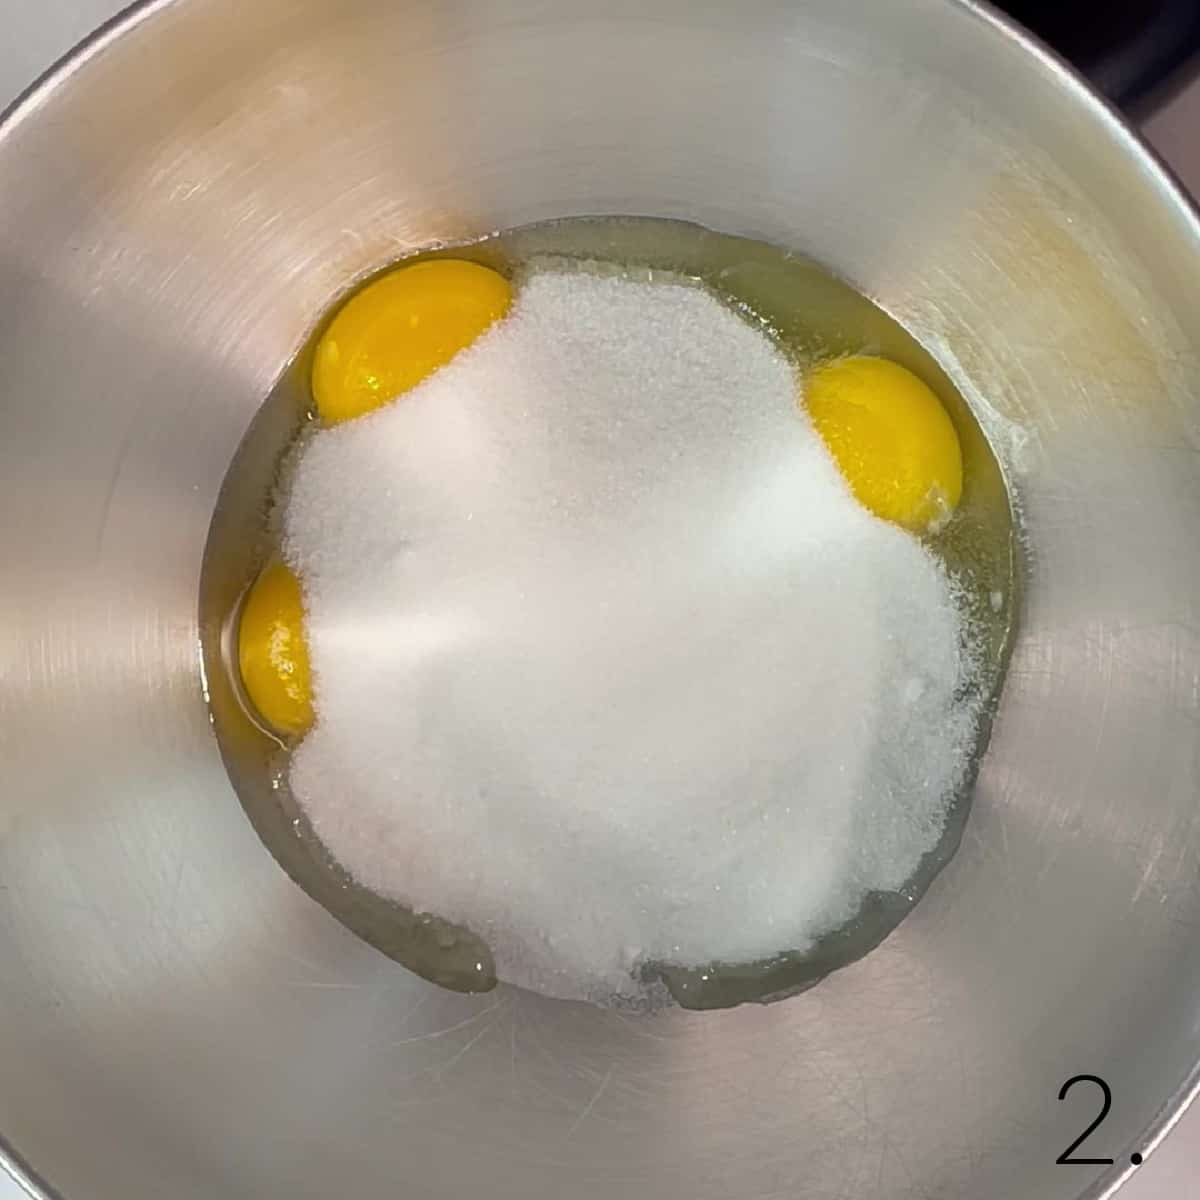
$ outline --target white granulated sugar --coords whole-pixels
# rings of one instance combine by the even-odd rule
[[[941,834],[950,798],[963,779],[977,714],[954,699],[968,673],[954,593],[937,563],[915,540],[857,506],[799,406],[795,372],[764,335],[699,287],[550,271],[526,279],[509,318],[396,404],[314,436],[298,463],[285,520],[285,553],[303,579],[318,721],[292,759],[291,786],[328,850],[361,882],[379,893],[472,928],[492,945],[500,978],[562,998],[637,998],[641,963],[746,962],[805,947],[852,916],[868,890],[900,888]]]

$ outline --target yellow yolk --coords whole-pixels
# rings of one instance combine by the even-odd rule
[[[278,560],[266,566],[249,591],[242,610],[238,636],[238,663],[243,684],[249,699],[263,720],[281,734],[297,737],[305,733],[313,722],[312,691],[309,659],[303,631],[303,608],[299,582],[291,570]]]
[[[467,260],[429,260],[398,269],[380,277],[350,298],[337,314],[316,347],[312,384],[319,415],[329,425],[359,417],[402,394],[444,365],[508,312],[513,294],[509,283],[499,273]]]
[[[947,412],[933,391],[910,371],[885,359],[858,355],[832,362],[813,371],[806,380],[804,402],[811,418],[856,498],[874,514],[919,534],[936,527],[956,509],[962,494],[962,457],[958,437]]]

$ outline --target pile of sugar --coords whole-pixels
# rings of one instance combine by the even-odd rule
[[[765,335],[698,286],[548,270],[525,280],[509,317],[400,402],[314,436],[298,462],[285,515],[285,555],[303,578],[318,721],[294,754],[289,781],[321,841],[355,878],[380,894],[471,928],[492,946],[500,978],[558,997],[600,1000],[639,998],[641,964],[744,963],[799,949],[851,918],[870,889],[899,890],[940,837],[951,798],[963,779],[979,714],[958,699],[971,671],[956,594],[936,561],[909,535],[872,517],[854,501],[798,404],[795,372]]]

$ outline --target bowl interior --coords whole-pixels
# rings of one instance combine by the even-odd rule
[[[8,568],[0,595],[0,962],[0,1135],[67,1200],[167,1193],[177,1198],[381,1194],[599,1197],[639,1189],[671,1196],[1077,1197],[1100,1194],[1161,1129],[1194,1078],[1200,1023],[1198,828],[1200,605],[1197,224],[1131,136],[1066,74],[970,5],[930,0],[711,3],[453,0],[434,6],[388,0],[179,0],[145,6],[27,98],[0,133],[0,542]],[[677,217],[795,247],[847,278],[915,333],[969,398],[1007,466],[1022,520],[1028,574],[1020,637],[960,853],[898,932],[864,960],[784,1005],[638,1019],[505,990],[474,998],[436,990],[361,944],[290,883],[257,840],[231,790],[209,727],[196,624],[200,562],[217,492],[243,432],[316,318],[350,280],[407,250],[548,218],[591,212]],[[1077,1153],[1115,1164],[1056,1165],[1099,1109],[1095,1093],[1061,1085],[1082,1072],[1108,1081],[1113,1110]]]

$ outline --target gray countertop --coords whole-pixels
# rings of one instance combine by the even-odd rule
[[[0,0],[0,26],[6,33],[0,40],[0,108],[4,105],[77,40],[125,6],[120,0]],[[1193,1193],[1200,1175],[1200,1104],[1183,1117],[1176,1129],[1138,1171],[1121,1194],[1123,1200],[1173,1200]],[[1195,195],[1200,196],[1200,79],[1147,123],[1145,133]],[[25,1194],[0,1171],[0,1200],[18,1200]]]

